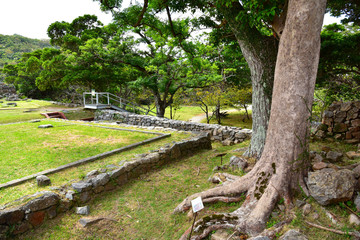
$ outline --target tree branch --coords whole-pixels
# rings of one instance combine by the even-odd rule
[[[133,27],[136,27],[140,25],[146,11],[148,7],[148,0],[144,0],[144,5],[139,17],[137,22],[134,26],[133,24]]]

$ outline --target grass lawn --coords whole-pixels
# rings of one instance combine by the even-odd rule
[[[243,128],[252,129],[252,111],[250,110],[248,110],[250,119],[247,119],[247,117],[244,110],[240,111],[228,111],[228,115],[224,118],[221,119],[221,125],[228,126],[240,127]],[[217,124],[217,122],[215,118],[214,118],[209,122],[212,124]],[[202,122],[205,123],[206,123],[206,119]]]
[[[187,133],[172,132],[170,137],[146,144],[124,152],[120,153],[82,165],[70,168],[57,173],[49,174],[48,177],[50,177],[52,182],[52,186],[59,186],[72,181],[79,181],[90,171],[96,169],[102,169],[111,164],[119,165],[119,162],[124,161],[129,161],[136,156],[134,155],[145,153],[155,149],[158,149],[171,142],[175,141],[179,141],[190,137],[191,135]],[[0,189],[0,205],[6,204],[23,196],[36,193],[36,192],[50,190],[50,187],[38,187],[35,180],[30,180],[19,185],[2,189]],[[104,149],[95,143],[98,136],[94,133],[95,136],[88,137],[95,142],[91,143],[95,149],[92,150],[84,146],[88,144],[88,142],[81,142],[79,138],[75,137],[72,143],[79,142],[79,146],[73,146],[77,149],[86,152],[81,154],[86,154],[87,149],[93,152],[96,151],[103,152]],[[120,139],[124,136],[122,131],[110,130],[110,134],[108,137],[101,135],[104,141],[118,141],[111,135],[118,135]],[[88,127],[84,131],[102,131],[107,129],[100,128]],[[48,129],[49,131],[64,128],[66,131],[70,126],[58,127],[52,129]],[[41,163],[37,166],[40,168],[32,169],[36,172],[39,172],[43,164]],[[10,158],[4,159],[0,156],[0,161],[12,162]],[[28,123],[24,125],[35,126],[31,128],[37,130],[35,123]],[[32,150],[28,150],[32,156],[40,155]],[[58,144],[57,149],[66,147],[67,143],[63,146],[57,143],[54,144]],[[48,154],[52,151],[49,147],[44,153]],[[18,170],[14,170],[10,169],[9,172],[13,172],[20,171],[18,166]],[[19,126],[18,123],[4,126]],[[1,174],[8,174],[0,168]],[[76,132],[71,132],[69,136],[74,136]],[[2,151],[1,149],[0,154],[4,154],[8,150]],[[155,135],[151,134],[147,138],[155,137]],[[73,150],[74,154],[78,154],[78,150]],[[35,142],[42,144],[43,142],[36,140]],[[22,171],[28,171],[27,166]],[[58,123],[61,125],[65,125],[66,123]],[[114,144],[122,144],[121,141]],[[62,162],[58,164],[60,165],[66,164]],[[57,156],[56,159],[60,160]],[[44,121],[40,123],[46,123]],[[1,129],[1,135],[3,132]],[[3,147],[1,143],[0,147]],[[26,163],[20,163],[24,165]],[[10,168],[7,165],[6,168]],[[74,160],[79,160],[78,158]],[[55,166],[52,165],[51,168]]]
[[[178,239],[191,224],[193,220],[185,213],[172,215],[173,209],[186,197],[194,193],[208,189],[215,186],[207,181],[208,177],[213,174],[212,170],[215,166],[220,164],[220,159],[214,156],[221,152],[229,153],[224,157],[224,163],[228,163],[230,156],[235,155],[241,156],[241,152],[232,152],[233,149],[240,148],[248,145],[249,141],[240,144],[225,147],[217,143],[213,144],[213,150],[206,150],[194,156],[182,159],[144,175],[113,191],[104,193],[88,203],[91,212],[89,217],[102,217],[111,218],[117,222],[104,220],[84,229],[78,222],[82,216],[77,215],[72,211],[66,213],[60,217],[46,222],[41,227],[26,233],[17,239],[125,239],[129,240],[136,239]],[[304,217],[301,209],[294,207],[291,214],[294,218],[289,225],[285,227],[284,232],[291,228],[299,229],[306,234],[309,240],[336,239],[334,240],[349,239],[344,236],[310,227],[303,220],[313,221],[310,214]],[[315,223],[325,226],[344,230],[353,230],[352,226],[346,225],[349,214],[346,210],[338,204],[325,208],[337,216],[338,222],[346,227],[335,226],[325,214],[325,209],[319,205],[311,198],[307,198],[299,195],[298,198],[303,199],[312,205],[313,211],[318,213],[320,217]],[[213,214],[217,212],[231,212],[237,209],[241,204],[241,203],[225,203],[205,204],[205,209],[201,211],[198,220],[201,216]],[[268,228],[284,220],[282,212],[275,208],[274,212],[280,212],[277,217],[271,217],[267,223]],[[228,171],[233,174],[242,175],[239,171],[234,172]]]
[[[206,180],[211,174],[214,167],[220,164],[220,159],[215,156],[220,152],[229,152],[233,149],[242,147],[248,144],[248,141],[239,145],[228,147],[221,146],[220,144],[214,144],[216,150],[209,150],[203,151],[198,155],[180,160],[162,167],[157,170],[144,175],[113,191],[103,194],[86,204],[90,206],[91,212],[90,217],[102,216],[115,219],[118,222],[106,221],[102,221],[87,228],[83,228],[77,223],[81,216],[77,215],[71,211],[66,213],[61,217],[45,222],[43,226],[21,236],[20,239],[137,239],[178,239],[191,224],[191,219],[187,218],[186,214],[172,214],[173,210],[187,195],[210,188],[210,187],[215,186]],[[231,211],[240,206],[240,203],[227,204],[221,203],[208,205],[201,215],[218,211]],[[228,162],[231,154],[224,156],[224,161]]]
[[[0,104],[0,124],[2,123],[6,123],[26,121],[33,119],[40,119],[45,117],[40,114],[41,113],[43,108],[48,107],[59,107],[57,106],[52,104],[51,102],[39,100],[23,101],[16,101],[17,107],[3,107],[1,106],[6,106],[7,100],[6,102],[3,98],[2,101],[5,103]],[[14,101],[9,101],[12,102]]]
[[[87,126],[70,124],[66,122],[58,122],[49,120],[45,120],[38,123],[21,123],[5,125],[0,125],[0,163],[2,167],[0,169],[0,183],[4,183],[16,179],[48,169],[53,168],[78,160],[122,147],[136,142],[155,137],[155,135],[134,132],[120,131]],[[55,128],[40,129],[37,127],[44,124],[52,124]]]
[[[204,112],[197,106],[181,106],[180,109],[179,109],[176,111],[174,119],[177,120],[187,121],[191,119],[191,118],[195,116],[204,114]],[[165,117],[170,118],[170,108],[168,107],[165,112]]]

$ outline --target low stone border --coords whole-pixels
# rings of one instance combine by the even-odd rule
[[[96,127],[114,130],[123,131],[138,132],[157,135],[161,135],[160,136],[149,139],[139,142],[122,147],[114,150],[109,151],[93,156],[86,158],[57,167],[58,168],[49,169],[18,179],[13,180],[3,184],[0,184],[0,189],[8,187],[17,185],[37,177],[37,176],[55,173],[66,169],[84,164],[103,158],[110,156],[114,154],[122,152],[139,146],[159,140],[171,136],[171,134],[166,134],[154,132],[150,132],[138,130],[126,129],[110,127],[92,125],[88,124],[82,124],[70,123],[70,124],[87,126],[92,127]]]
[[[112,190],[119,186],[126,184],[129,180],[137,178],[140,175],[156,169],[160,166],[193,154],[204,149],[211,149],[211,143],[209,134],[201,134],[193,138],[172,144],[146,154],[139,155],[134,159],[119,166],[113,166],[103,171],[96,170],[89,172],[84,180],[64,186],[56,188],[52,188],[54,191],[41,192],[29,197],[7,204],[0,213],[0,239],[6,239],[25,232],[39,226],[49,219],[55,218],[60,213],[68,211],[76,204],[82,204],[90,200],[102,192]],[[21,205],[15,207],[13,205]]]
[[[201,132],[206,132],[210,134],[211,140],[216,141],[225,141],[229,143],[239,143],[251,138],[252,130],[248,129],[244,129],[236,127],[223,126],[215,124],[210,124],[196,123],[184,121],[166,119],[153,116],[133,114],[133,113],[120,112],[112,110],[101,110],[95,112],[95,121],[115,121],[118,123],[123,123],[136,126],[172,128],[178,130],[182,131]]]

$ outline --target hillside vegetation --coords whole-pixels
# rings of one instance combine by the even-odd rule
[[[49,40],[44,40],[32,39],[18,35],[0,35],[0,69],[6,64],[15,64],[21,57],[23,53],[30,52],[47,47],[51,47]],[[0,81],[3,79],[0,74]]]

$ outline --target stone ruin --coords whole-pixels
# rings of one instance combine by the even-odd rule
[[[9,97],[15,95],[16,95],[16,90],[14,86],[12,85],[8,85],[4,83],[0,82],[0,99],[2,98]]]
[[[351,102],[336,102],[332,103],[328,109],[324,112],[323,117],[322,123],[317,129],[316,136],[322,138],[333,137],[339,140],[344,140],[348,143],[354,143],[352,144],[360,143],[360,101],[355,101]]]

